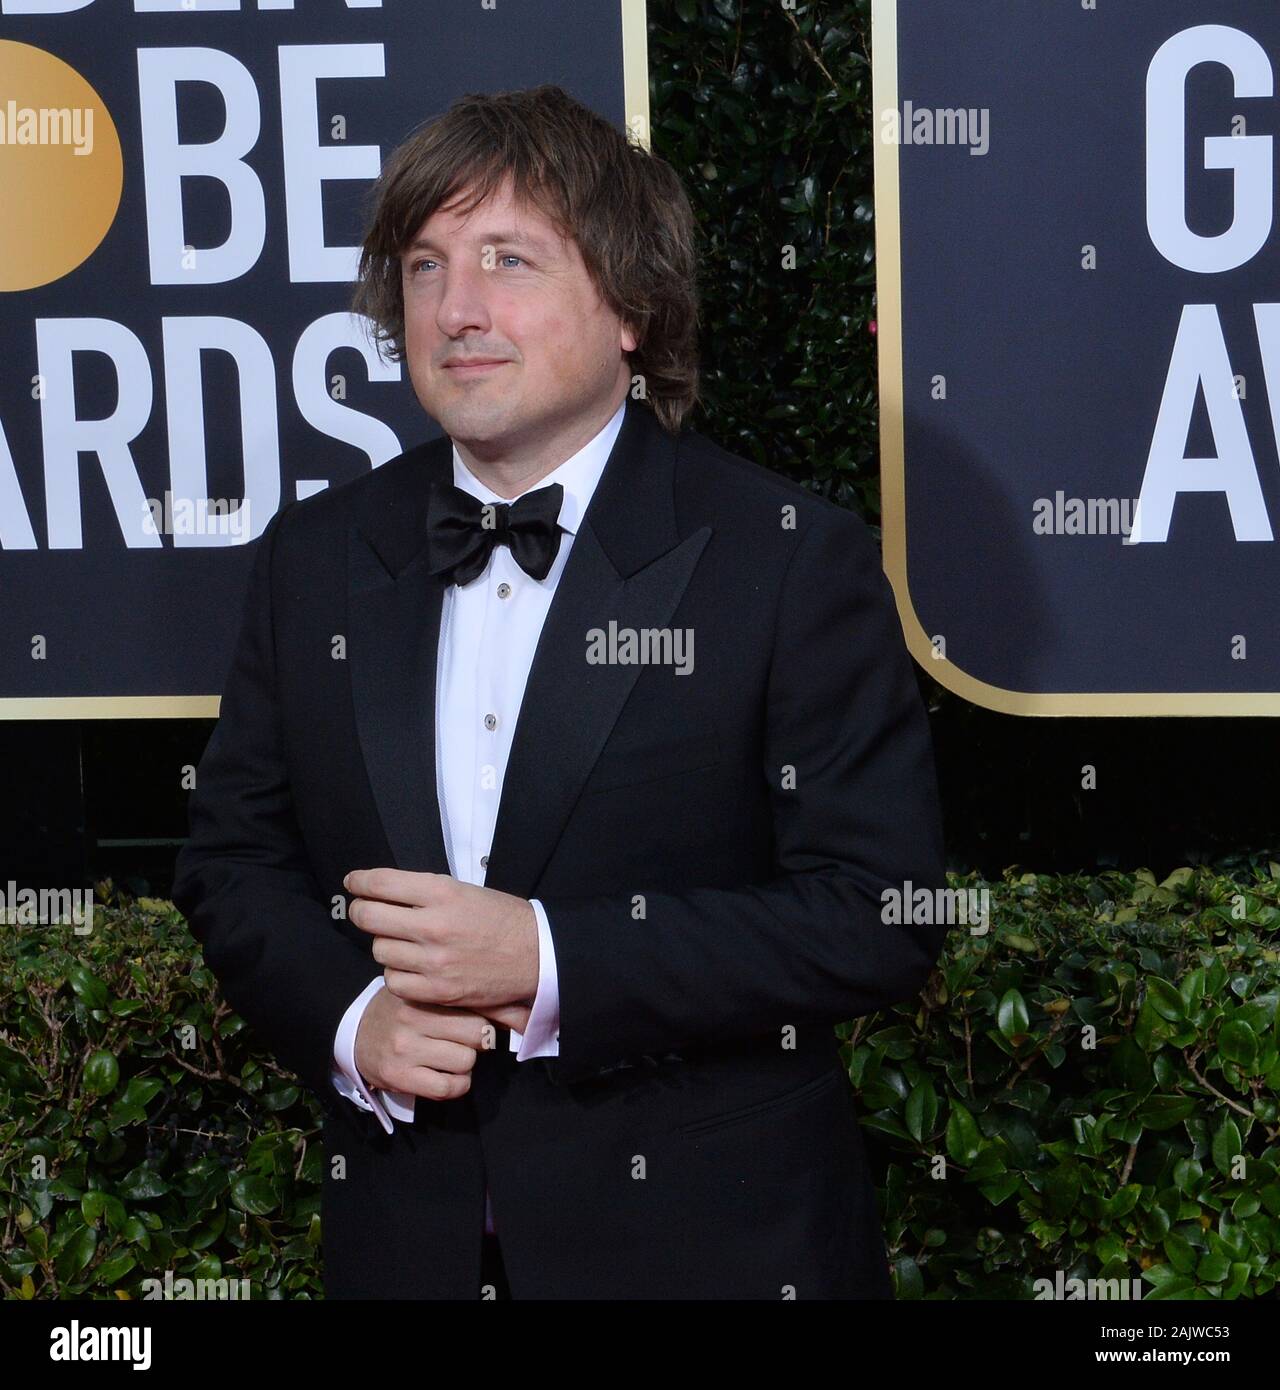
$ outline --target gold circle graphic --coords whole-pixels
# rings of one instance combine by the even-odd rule
[[[93,253],[111,227],[119,207],[123,180],[123,162],[118,131],[100,96],[74,68],[44,50],[17,41],[0,42],[0,291],[26,290],[47,284],[72,272]]]

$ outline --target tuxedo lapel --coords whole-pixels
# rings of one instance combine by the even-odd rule
[[[414,450],[402,464],[383,465],[400,470],[391,489],[371,489],[366,511],[349,530],[348,657],[356,725],[368,776],[395,867],[414,872],[449,873],[438,804],[435,741],[436,666],[443,588],[429,572],[426,533],[431,483],[438,478],[451,478],[452,443],[446,437]]]
[[[704,526],[681,542],[676,522],[674,492],[676,441],[662,430],[648,408],[628,400],[623,425],[577,531],[539,640],[524,693],[504,779],[485,885],[525,897],[531,896],[578,797],[639,675],[638,665],[587,663],[588,631],[607,628],[611,619],[631,629],[668,626],[712,530]]]
[[[623,424],[578,529],[535,651],[506,768],[485,885],[529,897],[640,672],[637,665],[587,663],[588,631],[615,623],[634,629],[668,626],[712,531],[705,525],[682,541],[676,525],[674,491],[675,440],[663,431],[648,408],[628,400]],[[452,444],[446,437],[414,450],[404,461],[383,466],[398,471],[383,489],[371,489],[349,533],[349,660],[356,724],[368,775],[395,866],[410,871],[449,873],[437,798],[435,744],[436,669],[443,587],[430,573],[427,537],[431,482],[452,479]]]

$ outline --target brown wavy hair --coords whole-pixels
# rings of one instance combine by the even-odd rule
[[[633,375],[642,377],[645,398],[664,428],[675,434],[698,399],[696,225],[688,197],[672,167],[555,85],[545,85],[523,91],[465,95],[441,116],[419,127],[390,155],[370,193],[373,207],[363,245],[351,309],[372,321],[379,349],[393,362],[404,357],[404,302],[399,258],[424,222],[440,207],[472,190],[456,210],[465,216],[510,176],[516,202],[537,208],[567,238],[573,238],[603,301],[636,333],[638,348],[626,355]]]

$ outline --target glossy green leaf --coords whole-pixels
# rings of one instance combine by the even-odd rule
[[[118,1061],[114,1054],[108,1051],[100,1049],[92,1054],[86,1062],[83,1077],[85,1089],[99,1096],[107,1095],[115,1089],[119,1081],[120,1069]]]

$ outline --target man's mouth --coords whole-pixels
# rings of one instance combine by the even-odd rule
[[[468,377],[487,373],[509,363],[505,360],[479,360],[474,362],[460,362],[447,364],[445,369],[462,377]]]

